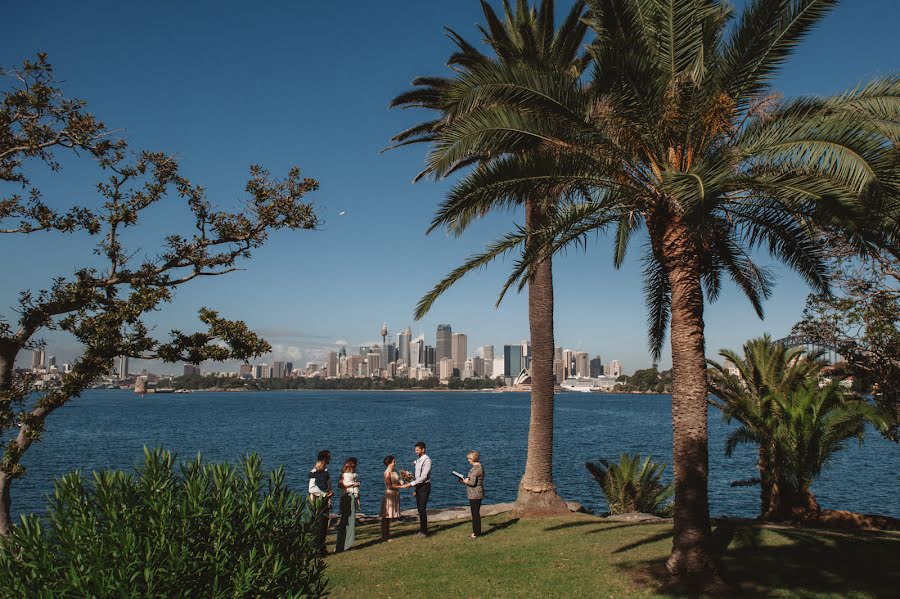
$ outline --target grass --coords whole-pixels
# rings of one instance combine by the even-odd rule
[[[561,597],[622,598],[707,596],[665,587],[664,563],[671,546],[671,523],[610,523],[582,514],[547,520],[519,520],[503,514],[483,520],[484,537],[469,541],[470,526],[467,520],[432,525],[433,534],[425,539],[415,537],[413,523],[394,526],[394,541],[380,544],[378,525],[357,526],[357,548],[327,558],[331,596],[338,598],[475,597]],[[753,525],[719,525],[714,530],[717,546],[725,548],[723,582],[714,589],[714,597],[783,597],[852,599],[894,596],[900,586],[900,535],[889,533],[852,533],[790,528],[765,528]]]

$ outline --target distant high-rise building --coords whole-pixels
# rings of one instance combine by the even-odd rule
[[[554,360],[558,360],[562,361],[563,359],[563,348],[561,347],[555,347],[554,352]]]
[[[183,376],[187,376],[200,375],[201,371],[199,365],[189,364],[184,364],[183,369]]]
[[[346,347],[344,346],[342,346],[338,353],[338,357],[345,357],[347,356]]]
[[[265,365],[261,364],[253,365],[253,379],[260,379],[264,378],[264,369]]]
[[[118,379],[121,380],[127,380],[129,373],[129,357],[125,355],[119,356]]]
[[[64,363],[63,366],[63,370],[64,374],[66,374],[70,373],[72,369],[72,365],[69,363]]]
[[[338,356],[336,352],[329,352],[327,357],[326,366],[326,378],[334,378],[338,376]]]
[[[574,366],[575,358],[575,352],[568,349],[564,349],[562,353],[562,360],[564,365],[565,371],[565,377],[568,378],[575,376],[575,370]]]
[[[247,379],[252,378],[253,372],[253,366],[249,364],[241,364],[239,367],[239,378],[243,379]]]
[[[424,352],[425,357],[424,362],[424,366],[434,372],[436,364],[436,353],[435,348],[429,345],[425,345]]]
[[[381,362],[383,369],[389,364],[397,361],[397,350],[396,346],[392,343],[388,343],[382,347],[382,353]]]
[[[439,324],[437,327],[435,349],[435,360],[438,365],[443,358],[452,358],[452,329],[450,324]]]
[[[455,367],[454,360],[450,357],[442,358],[439,364],[439,379],[443,381],[449,380],[453,376]]]
[[[565,370],[563,361],[560,358],[554,361],[553,367],[554,375],[556,384],[562,384],[565,379]]]
[[[43,349],[37,349],[32,352],[32,370],[43,370],[45,367],[45,353]]]
[[[451,340],[451,357],[454,362],[454,367],[461,372],[464,367],[467,356],[467,335],[462,333],[453,333]]]
[[[287,377],[292,375],[294,370],[292,362],[285,362],[284,367],[284,376]]]
[[[281,361],[273,361],[270,367],[270,374],[269,378],[278,379],[285,378],[286,374],[285,369],[285,363]]]
[[[590,376],[594,377],[603,376],[603,366],[601,358],[598,354],[597,356],[590,360]]]
[[[462,379],[469,379],[475,377],[474,370],[474,366],[473,359],[469,357],[466,361],[460,375]]]
[[[409,342],[409,366],[412,368],[425,365],[425,348],[424,335],[421,335]]]
[[[523,368],[522,345],[504,345],[504,365],[503,376],[514,378],[520,374]]]
[[[618,377],[622,375],[622,368],[621,363],[617,360],[612,360],[610,363],[610,376]]]
[[[403,364],[410,365],[409,346],[411,339],[411,331],[409,327],[398,335],[398,361]]]
[[[521,346],[522,344],[522,368],[526,369],[530,368],[531,362],[532,352],[532,348],[529,340],[523,340]]]
[[[479,356],[475,356],[471,358],[472,366],[472,371],[473,377],[478,378],[485,378],[485,366],[486,362],[485,359]]]
[[[491,369],[491,378],[495,379],[499,377],[505,377],[505,362],[504,357],[495,357],[493,361],[493,365]]]
[[[492,345],[481,346],[481,354],[484,361],[484,370],[482,374],[483,378],[493,378],[494,352],[494,346]]]
[[[360,346],[359,351],[359,355],[366,358],[369,353],[373,349],[368,346]]]
[[[373,377],[378,375],[381,369],[381,362],[380,364],[381,352],[371,351],[367,356],[367,373],[369,377]]]
[[[48,357],[48,369],[51,369],[56,366],[56,358],[53,354]]]
[[[367,372],[365,370],[365,361],[362,356],[356,355],[347,356],[347,363],[346,372],[351,377],[367,376]]]
[[[586,377],[590,376],[590,367],[589,354],[586,352],[580,351],[575,353],[575,372],[577,377]]]

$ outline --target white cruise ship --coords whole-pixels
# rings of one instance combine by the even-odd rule
[[[616,378],[611,376],[602,376],[597,378],[587,377],[577,377],[565,379],[561,385],[561,388],[567,391],[584,392],[589,392],[612,391],[616,384]]]

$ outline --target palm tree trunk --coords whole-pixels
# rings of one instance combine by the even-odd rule
[[[555,380],[553,370],[554,349],[552,260],[548,257],[533,268],[528,285],[529,319],[532,351],[531,373],[532,381],[530,423],[525,471],[520,483],[515,509],[518,514],[533,516],[559,514],[567,511],[566,505],[556,492],[552,476],[554,397]],[[542,225],[545,219],[540,202],[532,198],[525,201],[526,228],[531,231]]]
[[[707,385],[703,312],[704,306],[700,274],[700,251],[688,227],[676,219],[667,224],[662,240],[656,242],[667,269],[671,292],[671,339],[674,380],[672,404],[673,434],[673,464],[675,492],[673,549],[667,563],[668,571],[675,576],[700,576],[717,571],[717,563],[712,551],[708,501],[708,434]]]

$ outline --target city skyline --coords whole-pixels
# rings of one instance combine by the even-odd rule
[[[336,347],[381,344],[375,317],[432,334],[439,323],[461,323],[471,348],[495,339],[494,346],[528,337],[526,297],[512,293],[497,310],[493,303],[512,262],[504,260],[468,277],[444,295],[421,325],[410,320],[418,299],[446,273],[522,218],[519,213],[492,214],[461,237],[424,233],[452,181],[411,183],[424,164],[421,148],[380,153],[392,136],[415,120],[408,111],[389,111],[386,104],[418,74],[442,74],[452,44],[439,39],[444,25],[478,40],[479,3],[432,3],[425,9],[415,2],[359,6],[357,18],[345,20],[340,6],[323,3],[220,7],[190,3],[160,11],[150,4],[80,5],[59,2],[49,12],[44,2],[11,5],[5,42],[18,53],[3,57],[7,68],[46,50],[67,93],[87,101],[89,110],[113,129],[124,131],[133,147],[177,153],[189,178],[205,187],[213,201],[227,205],[240,199],[250,164],[259,163],[280,177],[294,164],[322,183],[316,197],[325,224],[321,232],[275,233],[245,269],[218,280],[199,280],[151,320],[159,332],[197,330],[196,309],[207,305],[229,318],[241,319],[273,344],[273,355],[299,364]],[[628,367],[649,367],[639,251],[632,251],[619,272],[611,267],[610,240],[604,237],[585,254],[573,251],[554,262],[557,345],[616,353]],[[802,45],[772,87],[787,96],[841,92],[870,76],[897,70],[897,48],[890,18],[868,23],[865,16],[891,4],[874,0],[842,3]],[[726,285],[718,302],[706,306],[707,355],[713,358],[721,347],[739,348],[744,341],[767,332],[780,339],[801,316],[808,288],[784,267],[774,267],[780,278],[761,322],[737,290]],[[15,257],[8,276],[18,284],[0,289],[0,312],[10,317],[20,289],[39,289],[50,276],[67,276],[90,260],[90,241],[81,236],[44,234],[38,244],[6,235],[0,242],[4,255]],[[98,202],[93,188],[101,174],[67,157],[60,173],[28,172],[51,205]],[[148,227],[134,233],[154,248],[177,214],[165,208],[149,215]],[[71,339],[51,331],[43,337],[61,363],[73,360],[78,349]],[[335,36],[311,23],[346,21],[343,35]],[[386,33],[383,44],[371,45],[364,34],[375,26]],[[249,32],[239,40],[224,33],[235,29]],[[659,367],[671,365],[667,343]],[[123,22],[146,23],[137,30],[120,27]],[[153,365],[153,369],[177,373],[179,367]],[[19,355],[17,366],[26,367],[30,357]],[[267,98],[266,110],[256,110],[261,97]],[[571,3],[558,2],[558,11],[567,11]],[[773,262],[760,254],[763,266]]]

